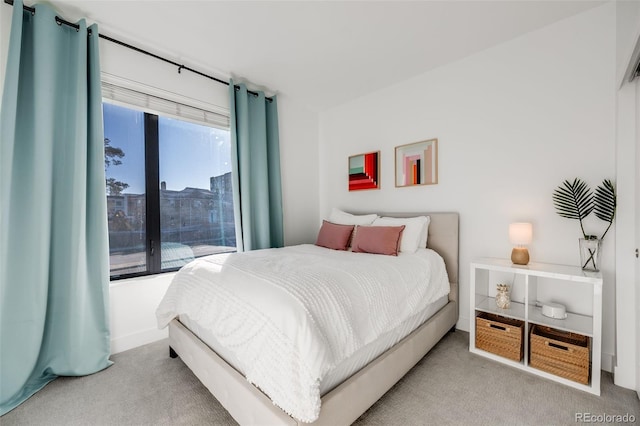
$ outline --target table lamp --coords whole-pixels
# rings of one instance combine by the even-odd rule
[[[532,223],[513,223],[509,225],[509,238],[511,243],[517,246],[513,248],[511,255],[512,264],[523,265],[527,265],[529,262],[529,254],[527,248],[523,246],[530,244],[532,240]]]

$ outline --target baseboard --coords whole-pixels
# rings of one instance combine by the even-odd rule
[[[614,369],[613,370],[614,360],[614,355],[612,354],[604,353],[604,351],[601,355],[601,369],[606,372],[613,373]]]
[[[456,325],[456,329],[468,332],[470,331],[469,328],[469,318],[461,317],[459,317],[459,318]]]
[[[634,377],[627,371],[621,368],[615,368],[613,373],[614,379],[614,384],[621,387],[632,390],[636,390],[636,385]]]
[[[154,328],[145,330],[125,336],[115,338],[111,340],[111,354],[115,354],[163,339],[168,338],[168,329],[166,328],[161,330]]]

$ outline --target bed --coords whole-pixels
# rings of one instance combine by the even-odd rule
[[[197,310],[181,315],[172,313],[162,320],[169,325],[169,342],[171,355],[180,357],[199,379],[240,424],[299,425],[305,424],[324,425],[346,425],[352,423],[403,376],[450,330],[454,329],[458,316],[458,213],[421,213],[430,217],[427,247],[437,253],[448,277],[448,295],[432,294],[431,304],[407,313],[408,317],[396,327],[411,327],[411,333],[371,360],[370,350],[346,352],[338,364],[332,364],[330,373],[314,389],[318,401],[316,414],[312,416],[308,414],[312,408],[305,392],[311,392],[303,385],[300,412],[284,403],[276,385],[272,386],[255,378],[262,371],[238,360],[227,346],[241,348],[243,356],[250,353],[253,343],[246,339],[230,340],[224,335],[218,340],[199,325],[204,318]],[[314,246],[287,248],[285,257],[308,256],[313,259],[321,249]],[[237,325],[231,316],[227,317],[221,312],[216,321],[223,321],[230,331]],[[313,370],[314,361],[304,358],[302,372]],[[322,347],[311,345],[310,353],[323,357]],[[252,255],[266,259],[263,264],[270,264],[269,251]],[[234,256],[230,267],[228,261],[224,268],[229,268],[242,257]],[[306,332],[297,348],[306,347]],[[218,305],[217,310],[223,311],[226,303],[233,305],[232,300]],[[280,388],[294,383],[284,378]],[[382,337],[369,345],[381,341],[388,334],[382,333]],[[327,340],[327,345],[335,348],[335,342]],[[417,215],[404,214],[393,217],[409,217]],[[382,256],[377,263],[383,264],[386,256]],[[197,298],[207,299],[206,295],[191,296]],[[259,384],[265,393],[250,382]],[[264,321],[267,326],[277,320]],[[425,257],[430,250],[421,250]],[[321,321],[318,317],[310,316],[315,321]],[[277,267],[287,267],[286,263]]]

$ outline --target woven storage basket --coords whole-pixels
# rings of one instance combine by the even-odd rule
[[[590,368],[590,337],[579,334],[561,331],[553,328],[538,325],[534,325],[531,329],[530,340],[530,366],[583,384],[588,384]]]
[[[523,360],[523,346],[524,322],[522,321],[482,312],[476,316],[476,348],[510,359],[517,361]]]

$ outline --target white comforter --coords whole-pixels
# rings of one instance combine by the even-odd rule
[[[301,422],[311,422],[317,419],[320,411],[320,382],[326,373],[357,350],[412,316],[449,292],[448,278],[442,258],[431,250],[423,249],[414,254],[401,253],[398,257],[337,251],[310,245],[290,247],[200,258],[183,267],[174,279],[156,313],[159,327],[164,328],[174,318],[184,313],[201,326],[209,328],[221,344],[234,351],[248,380],[268,395],[276,405]]]

